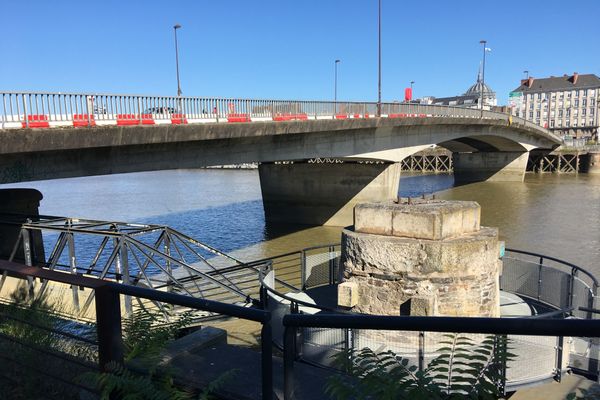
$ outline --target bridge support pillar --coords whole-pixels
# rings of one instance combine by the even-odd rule
[[[480,181],[519,182],[523,182],[529,155],[529,152],[476,152],[472,153],[453,153],[454,174],[456,183],[468,183]]]
[[[297,162],[286,164],[264,163],[259,165],[259,173],[266,221],[270,223],[293,223],[317,225],[344,226],[351,225],[353,220],[353,206],[359,202],[378,202],[397,198],[400,178],[400,163],[368,163],[344,161],[320,163]]]

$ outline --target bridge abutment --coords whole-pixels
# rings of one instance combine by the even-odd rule
[[[525,174],[529,152],[476,152],[472,153],[453,153],[454,174],[456,183],[468,183],[482,181],[513,182],[523,182]]]
[[[317,225],[344,226],[351,225],[353,220],[353,207],[359,202],[378,202],[397,198],[400,178],[400,163],[388,163],[350,162],[339,162],[313,163],[304,162],[284,163],[264,163],[259,165],[259,173],[266,221],[270,223],[295,223]]]

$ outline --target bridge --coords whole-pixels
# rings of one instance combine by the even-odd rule
[[[453,152],[455,177],[459,183],[483,180],[522,181],[530,151],[534,149],[551,149],[562,143],[559,138],[546,129],[521,119],[492,111],[406,103],[334,102],[85,94],[3,92],[2,97],[0,140],[0,183],[119,173],[258,162],[266,220],[272,222],[295,222],[312,224],[345,225],[351,223],[352,207],[356,202],[396,199],[402,159],[434,145],[442,146]]]

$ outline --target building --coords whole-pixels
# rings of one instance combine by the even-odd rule
[[[476,83],[469,87],[465,93],[457,96],[437,98],[432,96],[425,97],[419,100],[421,104],[426,104],[454,106],[469,108],[480,108],[480,102],[482,95],[482,87],[483,89],[483,108],[488,110],[497,105],[497,101],[496,94],[488,85],[483,83],[480,70]]]
[[[575,74],[537,79],[533,77],[522,80],[520,85],[509,94],[509,106],[513,116],[520,117],[552,130],[557,134],[565,138],[578,138],[598,139],[599,116],[600,78],[593,74]]]

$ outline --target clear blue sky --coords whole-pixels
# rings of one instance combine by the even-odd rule
[[[63,91],[173,95],[176,91],[173,25],[179,23],[180,68],[183,94],[191,96],[202,96],[297,99],[332,99],[334,60],[339,59],[338,99],[377,100],[377,0],[153,1],[49,1],[3,0],[0,9],[0,90]],[[575,72],[600,74],[600,0],[466,1],[416,1],[382,0],[383,100],[401,99],[404,88],[414,79],[415,96],[434,95],[439,97],[461,94],[475,81],[482,54],[479,40],[486,39],[490,48],[486,65],[486,81],[498,94],[500,103],[505,103],[510,90],[517,86],[526,68],[534,76],[560,75]]]

